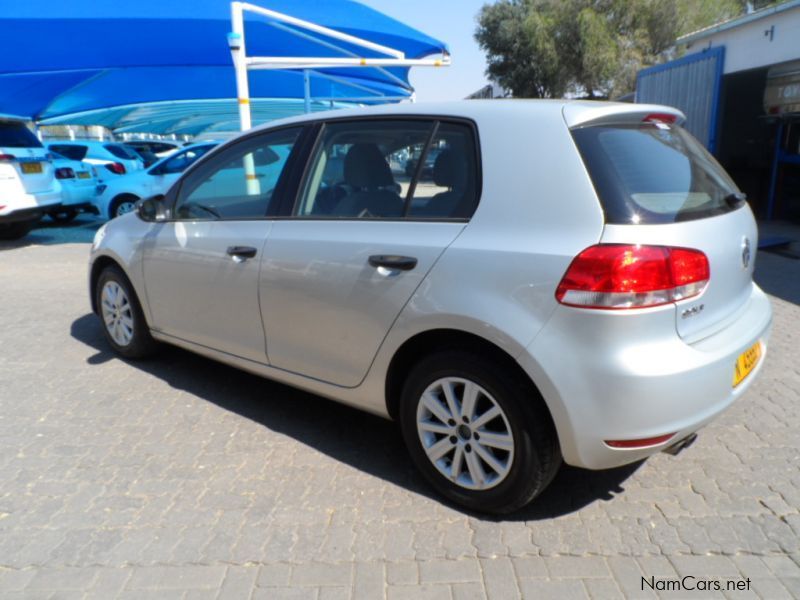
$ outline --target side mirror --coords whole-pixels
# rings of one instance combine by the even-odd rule
[[[146,222],[160,222],[166,220],[168,216],[166,207],[164,203],[164,194],[159,194],[138,201],[136,205],[136,211],[139,218]]]

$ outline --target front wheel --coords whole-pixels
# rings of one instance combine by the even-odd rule
[[[531,384],[522,375],[500,361],[488,360],[474,353],[454,350],[438,352],[423,359],[411,370],[402,394],[400,410],[400,422],[405,442],[416,465],[437,491],[452,501],[471,510],[500,514],[512,512],[527,504],[546,488],[559,469],[561,458],[552,421],[542,399]]]
[[[105,337],[116,352],[127,358],[143,358],[153,353],[156,348],[156,343],[151,336],[138,299],[128,279],[118,267],[110,266],[105,268],[99,276],[95,292],[97,306],[102,320]]]
[[[130,194],[117,197],[111,204],[109,210],[109,217],[112,219],[123,215],[133,211],[137,202],[139,198]]]

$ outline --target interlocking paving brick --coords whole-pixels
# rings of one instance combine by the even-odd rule
[[[479,564],[477,560],[466,559],[457,561],[442,560],[426,561],[419,563],[420,583],[434,583],[473,582],[480,581],[481,577]]]
[[[556,578],[561,578],[570,577],[579,578],[610,577],[611,574],[603,558],[597,557],[575,557],[567,556],[565,557],[545,558],[544,560],[550,575]]]
[[[527,579],[519,581],[523,600],[539,600],[543,598],[557,598],[560,600],[587,600],[589,597],[586,589],[580,580],[564,580],[556,579],[552,580],[534,579]]]
[[[419,583],[419,569],[418,564],[414,561],[407,561],[403,562],[390,562],[386,564],[387,582],[391,585],[409,585]]]
[[[388,600],[451,600],[452,596],[450,586],[446,585],[441,585],[427,584],[429,585],[409,586],[389,586],[387,592],[387,596]]]
[[[308,586],[323,586],[327,585],[348,586],[352,584],[352,578],[353,566],[349,564],[338,564],[306,563],[297,565],[292,568],[290,580],[291,585]]]

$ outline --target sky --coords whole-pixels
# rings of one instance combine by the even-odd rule
[[[486,65],[484,55],[473,38],[476,25],[475,18],[480,8],[490,0],[359,0],[359,1],[435,38],[448,44],[451,54],[452,66],[444,68],[416,67],[411,69],[410,82],[415,87],[418,101],[432,101],[460,99],[488,84],[485,74]]]

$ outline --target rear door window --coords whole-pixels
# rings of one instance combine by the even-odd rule
[[[38,148],[42,147],[41,143],[34,133],[22,122],[4,122],[0,121],[0,147]]]
[[[128,160],[135,160],[140,158],[138,154],[131,148],[126,147],[118,144],[107,144],[103,147],[117,158]]]
[[[74,144],[50,144],[48,148],[72,160],[80,161],[84,159],[88,150],[87,146]]]
[[[635,125],[590,126],[573,130],[572,134],[593,182],[604,210],[607,224],[650,224],[669,223],[704,218],[729,212],[740,205],[738,189],[722,168],[700,143],[681,127],[664,123],[647,123]]]
[[[468,124],[410,119],[387,120],[372,119],[361,121],[335,121],[325,125],[311,163],[303,190],[294,212],[297,217],[336,219],[463,219],[472,216],[477,200],[477,161],[473,130]]]

